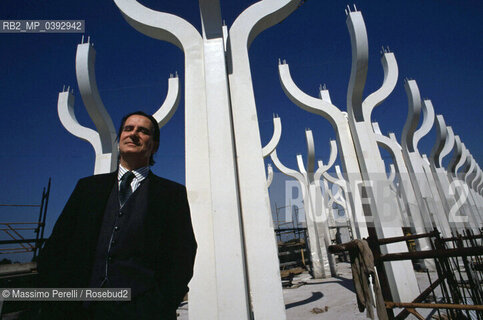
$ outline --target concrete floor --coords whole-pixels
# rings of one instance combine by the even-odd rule
[[[303,284],[293,288],[283,290],[287,317],[287,320],[297,320],[301,319],[305,320],[318,319],[337,319],[341,320],[350,319],[366,319],[365,314],[358,311],[356,302],[356,298],[353,287],[350,266],[348,263],[340,263],[338,267],[339,276],[334,278],[322,279],[311,279],[310,275],[306,273],[296,276],[293,282],[295,284]],[[188,305],[184,304],[178,310],[179,315],[178,320],[188,320]]]
[[[296,276],[293,282],[295,284],[300,284],[300,286],[295,285],[293,288],[283,290],[286,310],[287,320],[316,320],[324,319],[347,320],[367,319],[365,312],[361,313],[358,309],[352,281],[352,275],[349,263],[337,263],[338,276],[325,279],[311,279],[310,275],[306,273]],[[430,285],[426,273],[420,273],[416,273],[420,292]],[[178,320],[189,320],[188,313],[188,306],[185,302],[178,310],[179,315]],[[421,314],[428,319],[437,314],[429,309],[417,309]],[[431,273],[432,282],[436,280],[438,275]],[[441,295],[439,290],[435,291],[439,299]],[[411,315],[406,319],[418,319]],[[396,316],[400,310],[395,310]]]

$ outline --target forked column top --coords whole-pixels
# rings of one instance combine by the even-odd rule
[[[77,80],[82,99],[90,117],[94,123],[99,133],[103,153],[109,153],[114,151],[114,143],[116,136],[116,132],[112,120],[103,103],[98,90],[95,72],[95,62],[96,52],[92,43],[88,42],[86,43],[82,43],[77,46],[76,59],[76,72]]]
[[[381,87],[363,100],[363,93],[365,86],[367,75],[369,53],[367,32],[364,20],[362,14],[354,7],[355,11],[351,11],[349,6],[346,12],[347,16],[346,23],[350,34],[352,55],[351,73],[347,91],[347,111],[351,120],[355,122],[360,122],[365,121],[371,124],[371,116],[373,109],[379,105],[389,96],[396,86],[398,77],[398,66],[394,54],[387,48],[383,48],[381,52],[381,61],[384,71],[384,78]]]
[[[446,124],[442,115],[437,115],[435,123],[436,123],[436,140],[431,152],[431,154],[429,158],[431,163],[437,168],[441,168],[442,164],[442,153],[445,148],[451,150],[451,146],[448,145],[451,143]]]
[[[128,23],[134,28],[140,32],[150,37],[160,40],[169,42],[175,45],[185,51],[194,45],[200,45],[202,39],[200,34],[192,24],[181,18],[175,15],[163,12],[153,10],[144,6],[135,0],[113,0]]]

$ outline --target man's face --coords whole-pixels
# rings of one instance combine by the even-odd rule
[[[132,115],[125,121],[119,140],[119,148],[121,157],[134,159],[141,162],[149,163],[149,158],[157,149],[157,144],[153,139],[154,130],[153,130],[151,121],[147,118],[141,115]]]

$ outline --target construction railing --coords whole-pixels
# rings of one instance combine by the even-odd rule
[[[410,313],[419,319],[426,319],[415,309],[432,309],[439,314],[439,319],[443,319],[441,310],[445,310],[445,316],[450,319],[483,319],[483,282],[482,265],[483,247],[481,242],[483,237],[482,233],[474,234],[469,230],[464,231],[465,235],[455,234],[450,238],[441,238],[438,230],[423,234],[381,239],[377,239],[373,233],[365,240],[372,253],[384,302],[385,313],[378,315],[380,319],[405,319]],[[411,260],[415,262],[421,259],[434,259],[438,279],[433,281],[428,271],[429,286],[424,290],[411,302],[395,302],[392,298],[384,267],[384,261]],[[426,237],[430,238],[433,249],[431,250],[384,254],[381,253],[380,246],[397,242],[414,240]],[[328,248],[331,253],[337,253],[347,251],[351,254],[351,262],[360,249],[359,239],[339,245],[333,245]],[[398,314],[394,316],[394,308],[404,309]],[[437,297],[435,290],[439,286],[441,296]],[[424,302],[431,300],[435,302]]]
[[[13,209],[22,208],[38,208],[39,212],[37,221],[31,222],[0,222],[0,234],[7,235],[7,240],[0,240],[0,254],[11,254],[18,253],[33,252],[33,259],[35,259],[38,254],[44,240],[44,231],[49,197],[50,193],[51,180],[50,178],[47,187],[43,188],[41,201],[39,205],[33,204],[0,204],[0,207]]]

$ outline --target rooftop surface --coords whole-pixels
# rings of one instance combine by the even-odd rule
[[[324,279],[312,279],[310,275],[306,273],[301,274],[295,277],[293,281],[294,287],[283,289],[286,310],[287,320],[298,320],[333,319],[343,320],[362,319],[368,319],[364,312],[359,312],[357,305],[350,266],[350,263],[337,263],[338,276]],[[420,291],[423,291],[429,284],[426,273],[422,273],[416,272]],[[178,310],[179,315],[178,320],[189,320],[187,304],[183,304]],[[422,315],[431,319],[430,315],[437,315],[429,310],[418,310]],[[432,273],[431,275],[432,281],[436,281],[437,275]],[[406,319],[416,319],[414,316],[410,316]],[[394,312],[397,316],[398,311]]]

